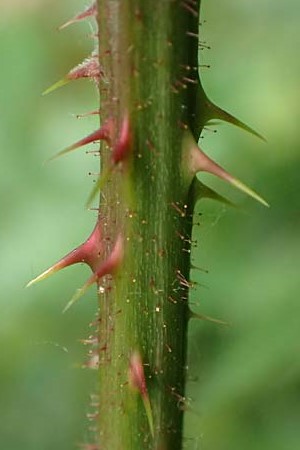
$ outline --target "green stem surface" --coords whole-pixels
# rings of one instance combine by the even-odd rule
[[[194,106],[198,81],[197,40],[192,34],[198,34],[198,3],[190,10],[192,2],[175,0],[161,0],[157,2],[141,0],[98,0],[99,58],[105,77],[100,83],[101,122],[111,117],[115,120],[117,137],[124,115],[129,114],[132,142],[130,159],[111,171],[107,182],[101,191],[99,216],[102,226],[106,256],[110,254],[117,236],[121,233],[124,240],[124,256],[117,273],[99,280],[99,447],[106,450],[141,450],[146,449],[173,450],[182,449],[182,434],[183,412],[186,406],[184,395],[186,364],[186,339],[189,314],[188,297],[192,218],[193,206],[189,200],[189,182],[184,178],[182,168],[182,136],[186,126],[194,127],[196,110]],[[132,355],[138,353],[142,359],[151,411],[147,410],[142,394],[130,384],[130,363]],[[104,174],[111,165],[111,149],[106,145],[101,145],[101,170]]]

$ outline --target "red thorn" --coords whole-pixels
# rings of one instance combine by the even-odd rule
[[[103,125],[103,126],[89,135],[82,139],[77,142],[70,147],[68,147],[69,150],[73,150],[86,145],[92,143],[96,141],[104,140],[109,141],[111,136],[112,128],[112,120],[108,119]]]
[[[117,141],[116,144],[113,149],[112,156],[112,160],[114,164],[118,164],[121,161],[125,160],[127,157],[130,151],[131,143],[131,137],[130,124],[128,114],[127,112],[124,116],[121,126],[120,133]]]
[[[94,273],[86,282],[83,287],[77,290],[71,299],[64,308],[63,312],[65,312],[78,300],[84,295],[91,285],[99,280],[106,275],[110,274],[114,274],[117,270],[123,258],[124,250],[123,239],[121,235],[119,235],[116,240],[115,244],[110,254],[106,260],[97,265],[94,259],[91,261],[91,265],[87,260],[86,262],[91,266]]]
[[[101,231],[99,221],[96,225],[90,236],[77,250],[81,252],[82,257],[82,261],[89,265],[93,272],[99,263],[99,258],[102,251],[102,246]]]
[[[99,223],[98,221],[93,231],[87,240],[82,244],[71,252],[69,253],[51,267],[37,277],[30,281],[27,285],[28,287],[46,278],[52,274],[66,267],[79,263],[85,263],[89,265],[93,272],[99,263],[99,258],[102,251],[101,233]]]
[[[101,233],[99,223],[98,221],[93,231],[89,237],[85,242],[70,253],[60,261],[64,261],[65,263],[64,267],[74,264],[83,262],[89,265],[92,270],[94,270],[98,263],[100,255],[102,252]]]
[[[58,29],[61,30],[72,24],[85,19],[92,16],[96,16],[97,12],[97,3],[95,2],[93,2],[93,4],[82,12],[78,14],[74,17],[59,27]]]
[[[103,72],[100,65],[98,53],[94,52],[91,56],[87,58],[81,63],[72,69],[65,77],[69,80],[75,80],[81,78],[92,78],[98,84],[100,77],[103,77]]]
[[[102,187],[109,177],[117,164],[124,161],[129,155],[131,148],[131,139],[130,124],[127,112],[124,116],[118,138],[113,146],[111,157],[111,163],[101,175],[98,180],[93,189],[86,203],[87,207],[89,207],[95,196]],[[110,119],[109,126],[109,131],[108,135],[110,136],[109,143],[111,143],[114,123],[112,119]]]
[[[76,149],[94,142],[102,140],[106,140],[109,143],[111,138],[113,125],[112,119],[108,119],[103,125],[102,127],[80,140],[68,147],[57,153],[57,154],[50,158],[50,161],[59,157]]]
[[[64,76],[64,78],[58,81],[44,91],[42,95],[46,95],[60,87],[64,86],[70,81],[82,78],[91,78],[98,86],[100,78],[104,78],[104,73],[100,65],[99,60],[99,56],[97,52],[93,52],[91,56],[87,58],[81,63],[72,69],[70,70],[68,74]]]

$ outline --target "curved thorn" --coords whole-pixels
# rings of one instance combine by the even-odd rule
[[[266,142],[266,139],[252,128],[247,125],[229,113],[208,100],[207,103],[207,107],[209,111],[209,117],[213,119],[219,119],[232,124],[248,132],[253,135],[254,135],[265,142]]]
[[[201,153],[202,165],[202,169],[198,169],[200,170],[208,172],[226,181],[248,195],[262,204],[267,207],[270,205],[259,195],[253,190],[243,183],[238,179],[234,177],[219,165],[212,160],[199,149]]]
[[[234,177],[224,169],[205,154],[198,146],[191,133],[190,132],[185,134],[184,138],[185,158],[187,158],[187,163],[188,171],[191,175],[196,173],[202,171],[210,173],[231,184],[248,195],[256,200],[265,206],[269,207],[269,204],[260,196],[253,190],[247,186],[238,179]]]

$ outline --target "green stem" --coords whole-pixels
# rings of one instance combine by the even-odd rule
[[[195,90],[198,81],[197,60],[197,41],[186,32],[198,33],[198,4],[190,11],[189,2],[163,0],[154,3],[143,0],[102,0],[98,2],[99,46],[100,62],[106,77],[100,84],[102,122],[112,116],[115,126],[113,142],[117,141],[123,118],[128,113],[132,142],[130,159],[111,170],[107,183],[101,191],[100,213],[106,257],[111,253],[118,235],[122,234],[124,242],[124,256],[117,272],[100,280],[99,299],[99,448],[117,450],[153,449],[174,450],[182,448],[182,432],[186,355],[186,338],[189,313],[187,301],[189,284],[190,244],[193,205],[189,205],[189,186],[182,173],[182,135],[186,125],[193,127]],[[132,387],[129,381],[131,356],[137,353],[141,356],[144,369],[148,403],[142,393]],[[104,145],[100,148],[102,171],[107,173],[111,164],[111,149]]]

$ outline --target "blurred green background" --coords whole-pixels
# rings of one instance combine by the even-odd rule
[[[198,243],[193,255],[194,263],[208,270],[207,274],[195,270],[191,276],[200,284],[191,294],[194,310],[229,321],[230,327],[221,327],[210,323],[192,322],[189,334],[189,376],[187,399],[190,409],[186,416],[186,448],[193,450],[294,450],[300,448],[300,303],[299,299],[300,209],[299,197],[300,141],[299,129],[300,117],[299,0],[278,1],[266,0],[203,0],[203,37],[213,49],[201,53],[202,61],[212,66],[202,71],[203,83],[211,99],[268,137],[266,144],[231,126],[219,125],[217,133],[205,132],[202,146],[229,170],[263,195],[271,204],[269,211],[209,176],[202,176],[208,184],[241,205],[241,210],[229,209],[207,201],[198,206],[199,225],[195,227],[194,236]],[[96,98],[92,83],[78,81],[44,98],[40,93],[85,57],[92,50],[91,27],[87,24],[80,24],[58,33],[55,28],[84,6],[82,0],[0,0],[0,49],[1,61],[0,82],[1,220],[0,409],[0,447],[9,450],[69,450],[90,439],[92,432],[85,416],[89,409],[89,395],[95,391],[95,373],[81,368],[86,356],[86,349],[79,341],[91,333],[89,325],[96,313],[92,292],[66,314],[60,313],[74,290],[88,276],[85,267],[75,267],[28,290],[23,289],[26,282],[83,240],[94,224],[95,213],[85,211],[83,206],[91,186],[90,172],[97,170],[96,158],[79,152],[49,164],[43,162],[57,151],[95,128],[97,118],[76,119],[73,115],[96,108]]]

